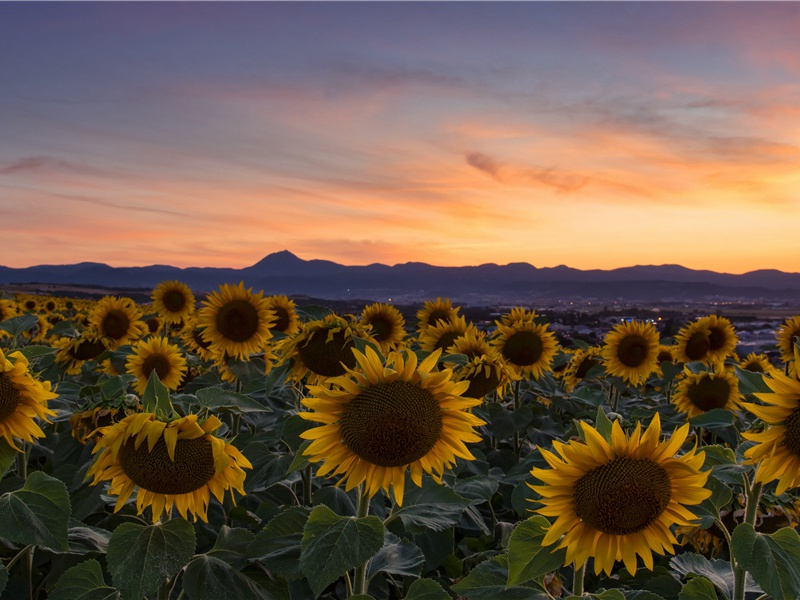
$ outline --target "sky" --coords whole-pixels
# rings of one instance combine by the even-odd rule
[[[602,270],[641,264],[670,264],[733,273],[762,269],[800,270],[800,2],[590,2],[299,2],[61,3],[0,1],[0,265],[11,267],[93,261],[118,266],[152,265],[246,267],[284,248],[305,259],[321,258],[349,265],[419,261],[441,266],[515,262]]]

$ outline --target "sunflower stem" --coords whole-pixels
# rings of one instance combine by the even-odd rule
[[[367,568],[367,562],[356,568],[354,580],[353,595],[366,594],[367,588],[367,582],[366,578]],[[369,508],[370,498],[367,492],[365,483],[361,483],[358,488],[358,500],[356,517],[359,519],[366,517],[369,512]]]
[[[584,591],[584,578],[586,563],[584,562],[579,568],[576,563],[573,578],[573,584],[572,595],[577,596],[582,596]]]
[[[514,410],[516,411],[521,408],[520,390],[520,386],[521,380],[516,380],[514,388]],[[514,431],[514,447],[515,453],[519,455],[521,448],[519,431]]]
[[[758,482],[754,482],[751,487],[748,476],[743,474],[745,497],[745,516],[743,522],[755,526],[755,522],[762,489],[762,483]],[[734,589],[733,600],[744,600],[745,594],[746,570],[737,564],[734,567]]]
[[[26,443],[22,440],[22,451],[17,454],[17,473],[19,477],[23,480],[27,480],[28,447]]]
[[[312,473],[311,466],[309,463],[301,472],[302,481],[303,489],[303,501],[306,506],[311,506],[312,502],[311,495],[312,497]]]

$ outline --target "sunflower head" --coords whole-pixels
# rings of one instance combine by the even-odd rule
[[[434,325],[429,326],[419,334],[419,345],[425,351],[430,352],[439,349],[448,354],[450,349],[456,340],[470,332],[473,336],[477,335],[477,328],[471,323],[467,323],[465,317],[456,315],[445,321],[440,320]]]
[[[644,381],[656,369],[659,344],[659,335],[655,327],[652,323],[637,321],[631,321],[618,324],[606,336],[601,351],[601,355],[607,371],[610,375],[617,376],[632,385],[637,385]]]
[[[266,341],[272,337],[270,329],[275,323],[276,318],[262,292],[254,294],[250,288],[244,289],[244,283],[240,281],[239,285],[222,284],[218,292],[213,292],[203,301],[204,307],[198,312],[197,325],[203,328],[201,334],[205,340],[211,344],[212,352],[219,354],[226,352],[233,357],[247,359],[250,355],[261,351]]]
[[[28,359],[19,351],[12,352],[7,356],[0,349],[0,434],[12,448],[18,449],[14,441],[15,438],[31,443],[34,438],[42,438],[45,434],[36,422],[36,418],[45,420],[57,414],[47,407],[48,402],[58,396],[50,390],[50,382],[41,382],[30,374]]]
[[[584,380],[591,369],[598,366],[602,365],[601,350],[602,349],[598,346],[576,350],[569,363],[563,376],[564,388],[568,391],[572,391],[580,382]]]
[[[126,417],[139,411],[132,408],[126,407],[121,408],[115,407],[96,407],[77,412],[70,416],[69,421],[71,428],[71,435],[83,445],[95,441],[102,436],[98,428],[108,427],[120,421]]]
[[[187,285],[181,282],[173,280],[174,281],[164,281],[158,284],[152,293],[153,307],[166,323],[177,323],[193,314],[195,310],[195,298],[193,293]]]
[[[140,310],[132,299],[123,297],[107,296],[97,302],[89,317],[90,324],[98,333],[108,348],[112,350],[129,343],[144,335],[147,329],[145,325],[140,319]]]
[[[738,341],[738,337],[732,324],[727,318],[716,315],[709,315],[698,320],[698,326],[707,329],[709,334],[708,339],[709,344],[708,359],[715,362],[723,361],[734,353]]]
[[[442,351],[436,351],[418,365],[416,354],[409,352],[392,352],[384,361],[368,346],[365,353],[354,351],[356,365],[347,375],[327,380],[324,385],[309,386],[312,396],[301,401],[313,412],[300,412],[300,417],[323,424],[300,435],[312,442],[305,452],[311,462],[324,461],[317,475],[340,475],[347,491],[364,482],[370,497],[382,489],[388,493],[391,485],[397,505],[402,505],[406,470],[410,471],[412,481],[420,487],[424,471],[440,481],[445,469],[454,466],[457,457],[470,460],[474,458],[464,444],[480,440],[473,428],[485,423],[470,413],[468,408],[480,404],[480,400],[461,396],[468,386],[466,382],[454,383],[451,371],[433,372]]]
[[[514,307],[509,312],[502,315],[499,321],[496,321],[496,326],[501,324],[510,327],[514,326],[518,322],[530,321],[532,322],[536,320],[539,316],[534,309],[529,310],[523,307]]]
[[[451,317],[456,316],[461,307],[453,307],[451,299],[438,297],[435,301],[431,300],[424,302],[424,307],[417,312],[418,326],[418,332],[424,331],[427,327],[435,325],[439,321],[448,321]]]
[[[137,342],[133,348],[133,352],[128,358],[126,365],[126,372],[136,377],[134,388],[137,394],[142,395],[145,391],[151,373],[155,372],[164,386],[173,391],[177,389],[186,374],[187,368],[186,360],[178,347],[162,337],[151,337],[151,338]]]
[[[280,333],[289,336],[293,335],[298,332],[301,326],[300,320],[297,314],[294,302],[284,295],[274,295],[265,297],[268,309],[272,311],[275,316],[275,320],[270,329],[274,333]]]
[[[713,409],[737,410],[740,405],[741,395],[738,388],[738,378],[723,369],[713,372],[692,373],[687,371],[684,378],[680,382],[672,395],[672,401],[678,411],[685,413],[690,418],[695,417]]]
[[[510,327],[498,322],[497,327],[492,337],[491,343],[505,361],[515,378],[528,377],[539,379],[547,372],[551,370],[553,359],[559,347],[554,333],[548,330],[548,324],[537,324],[530,320],[525,321],[518,321]]]
[[[120,510],[137,487],[136,506],[139,515],[149,506],[152,510],[152,519],[155,524],[165,510],[169,515],[174,505],[182,517],[195,516],[206,522],[211,493],[222,503],[226,491],[235,490],[243,494],[244,468],[253,468],[249,461],[232,445],[212,434],[222,424],[214,415],[199,424],[196,414],[164,422],[152,413],[141,413],[128,416],[116,423],[100,430],[102,434],[93,451],[97,456],[87,475],[93,477],[92,486],[110,479],[108,494],[118,496],[114,512]]]
[[[404,318],[398,309],[391,305],[383,303],[374,303],[364,308],[361,314],[360,323],[365,327],[369,326],[370,334],[380,347],[383,353],[387,353],[397,348],[403,341],[406,335]]]
[[[196,318],[192,317],[187,321],[180,334],[180,338],[185,348],[189,351],[197,355],[201,360],[206,361],[212,359],[211,342],[206,340],[203,335],[204,327],[197,326]]]
[[[99,334],[92,329],[85,329],[78,338],[63,337],[56,339],[52,344],[57,350],[55,358],[56,363],[66,370],[67,374],[72,375],[80,374],[82,366],[86,361],[93,360],[100,356],[106,349],[105,343]]]
[[[738,362],[741,369],[753,372],[759,372],[771,375],[779,371],[772,364],[767,354],[750,353]]]
[[[19,309],[15,301],[7,299],[0,299],[0,321],[8,319],[19,315]]]
[[[584,441],[553,442],[555,453],[540,449],[550,469],[534,468],[530,473],[544,485],[528,485],[542,496],[537,512],[547,517],[557,517],[541,543],[545,546],[556,544],[566,550],[565,564],[583,565],[590,557],[594,559],[595,574],[605,571],[609,576],[617,561],[622,561],[629,572],[635,574],[639,555],[648,569],[653,570],[653,553],[671,552],[676,540],[670,529],[674,525],[691,525],[697,517],[685,507],[698,504],[712,494],[705,487],[709,472],[700,472],[705,456],[693,450],[681,456],[676,455],[690,431],[688,424],[675,431],[669,441],[660,442],[660,419],[657,412],[644,434],[639,423],[631,435],[626,435],[617,420],[613,425],[608,439],[587,424],[580,424]]]
[[[789,362],[793,360],[795,355],[795,345],[800,342],[800,314],[787,319],[779,328],[776,333],[777,345],[781,355],[781,359],[785,362]]]

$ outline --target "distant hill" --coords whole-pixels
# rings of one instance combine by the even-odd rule
[[[441,296],[475,304],[499,302],[507,303],[546,298],[655,301],[676,300],[719,300],[795,302],[800,306],[800,273],[788,273],[775,270],[761,270],[737,275],[690,269],[677,265],[646,265],[607,270],[581,270],[563,266],[539,268],[527,263],[493,264],[459,267],[442,267],[412,262],[390,266],[378,263],[362,266],[347,266],[324,260],[303,260],[287,250],[267,255],[252,266],[240,269],[222,268],[180,268],[163,265],[115,268],[101,263],[87,262],[70,265],[42,265],[25,268],[0,267],[0,284],[25,283],[73,284],[128,288],[152,288],[162,281],[170,279],[180,280],[199,292],[211,291],[223,283],[245,282],[246,286],[272,294],[299,294],[331,299],[364,298],[379,300],[418,300]]]

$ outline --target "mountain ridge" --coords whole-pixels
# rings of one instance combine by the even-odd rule
[[[332,299],[359,296],[378,300],[400,295],[426,298],[441,295],[457,298],[506,298],[514,302],[519,296],[538,298],[570,297],[599,299],[620,298],[642,300],[706,298],[711,297],[784,301],[800,301],[800,273],[789,273],[773,269],[761,269],[737,275],[706,270],[695,270],[675,264],[632,266],[606,270],[598,269],[581,270],[563,265],[552,267],[537,267],[524,261],[498,265],[490,262],[472,266],[442,267],[422,262],[408,262],[389,265],[378,263],[356,266],[349,266],[322,259],[303,260],[288,250],[269,254],[250,266],[242,268],[206,267],[175,267],[163,264],[133,267],[112,267],[105,263],[88,261],[70,265],[39,265],[23,268],[0,267],[0,284],[40,283],[98,285],[113,287],[154,287],[163,280],[178,279],[199,292],[211,291],[223,283],[245,282],[245,286],[263,290],[268,294],[303,294]]]

